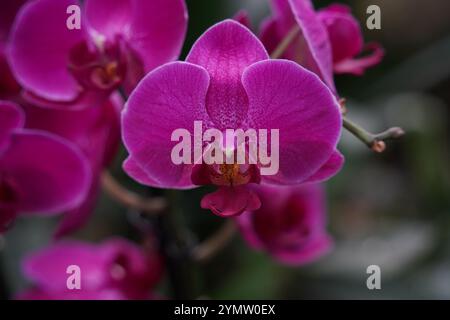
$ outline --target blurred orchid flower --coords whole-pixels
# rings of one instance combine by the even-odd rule
[[[325,210],[325,203],[323,187],[317,184],[310,184],[298,187],[255,186],[254,190],[262,200],[261,208],[252,212],[246,212],[235,219],[243,237],[253,249],[265,251],[281,263],[292,265],[301,265],[315,260],[330,250],[332,245],[332,241],[326,231]]]
[[[358,22],[350,13],[350,9],[342,5],[332,5],[316,12],[310,0],[271,0],[273,15],[262,23],[260,37],[269,52],[273,52],[282,41],[293,32],[297,32],[295,38],[285,50],[281,57],[295,61],[317,74],[336,93],[333,77],[333,71],[337,73],[344,73],[362,74],[365,69],[379,63],[383,56],[383,51],[378,44],[369,44],[373,51],[370,55],[362,58],[356,58],[363,50],[363,42],[361,28]]]
[[[20,108],[11,102],[0,101],[0,231],[4,231],[14,219],[18,213],[49,215],[72,209],[78,205],[85,199],[91,180],[90,171],[85,157],[68,141],[57,136],[43,131],[24,129],[24,115]]]
[[[93,244],[77,241],[65,241],[54,244],[30,255],[24,261],[22,269],[28,279],[32,281],[34,287],[18,296],[19,299],[34,300],[102,300],[150,299],[154,297],[151,292],[162,276],[163,266],[161,258],[155,252],[145,253],[143,249],[128,241],[118,238],[107,240],[100,244]],[[78,266],[80,273],[80,288],[69,289],[67,285],[69,275],[67,271],[69,266]]]
[[[376,65],[380,63],[384,55],[384,50],[379,44],[374,42],[364,45],[362,33],[360,24],[351,13],[351,8],[345,5],[337,4],[333,4],[318,11],[318,17],[326,27],[331,44],[333,56],[334,73],[349,73],[355,75],[362,75],[366,69]],[[371,50],[371,54],[357,58],[366,50]]]
[[[182,47],[187,25],[187,14],[184,0],[83,0],[80,29],[69,29],[66,25],[68,6],[82,4],[77,0],[37,0],[26,3],[19,12],[12,30],[10,40],[10,64],[16,78],[26,91],[24,95],[31,103],[48,107],[67,107],[78,108],[102,104],[112,91],[121,86],[129,92],[144,74],[162,64],[177,58]]]
[[[110,99],[97,108],[71,109],[53,109],[38,107],[25,103],[23,104],[26,115],[26,128],[44,130],[53,133],[67,139],[77,145],[87,158],[92,172],[92,179],[88,195],[84,201],[78,206],[67,212],[63,215],[63,219],[55,235],[57,237],[61,237],[78,229],[84,225],[90,216],[95,206],[99,191],[99,183],[102,170],[110,164],[114,157],[118,148],[120,137],[120,127],[119,116],[123,103],[119,96],[113,95]]]
[[[323,180],[335,174],[342,167],[343,157],[335,150],[341,129],[341,116],[336,99],[329,89],[312,73],[293,62],[284,60],[271,60],[262,44],[247,28],[232,20],[227,20],[213,26],[202,35],[193,46],[185,62],[169,63],[149,73],[140,83],[131,95],[122,116],[123,140],[130,155],[124,164],[125,171],[138,182],[154,187],[182,189],[204,184],[218,185],[219,190],[204,197],[201,203],[202,207],[210,209],[219,216],[234,216],[248,210],[256,210],[260,205],[259,197],[247,186],[252,183],[265,183],[294,185],[309,181]],[[279,172],[274,175],[261,177],[259,165],[244,166],[236,164],[219,166],[202,164],[173,164],[171,157],[171,151],[176,142],[171,141],[171,134],[178,128],[192,129],[195,121],[202,121],[204,128],[229,129],[279,129]]]

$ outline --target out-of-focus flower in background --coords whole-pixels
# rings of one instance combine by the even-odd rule
[[[333,78],[333,71],[337,73],[350,73],[359,75],[363,73],[365,69],[379,63],[383,56],[383,51],[379,45],[374,42],[368,47],[374,51],[369,56],[362,58],[356,58],[363,50],[363,40],[359,23],[351,14],[350,9],[346,6],[335,4],[316,12],[310,0],[271,0],[273,15],[266,19],[261,25],[261,39],[269,52],[273,53],[285,38],[293,37],[293,39],[283,52],[277,53],[281,57],[295,61],[319,75],[324,82],[334,91],[336,90]]]
[[[82,28],[70,30],[66,27],[67,9],[72,4],[80,5],[80,2],[71,0],[39,0],[26,3],[18,13],[10,38],[10,63],[17,80],[26,89],[25,95],[29,101],[37,105],[82,108],[102,104],[112,91],[121,86],[129,92],[144,74],[163,63],[176,59],[181,49],[184,40],[187,23],[187,13],[183,0],[174,0],[84,1]]]
[[[253,249],[265,251],[275,259],[285,264],[292,265],[301,265],[313,261],[326,253],[331,249],[332,241],[326,230],[326,208],[323,186],[316,184],[308,184],[303,186],[295,187],[255,186],[254,190],[261,199],[262,204],[261,208],[252,212],[247,212],[235,218],[242,236]]]
[[[96,108],[86,108],[79,110],[70,109],[66,110],[62,109],[53,109],[37,107],[24,102],[23,106],[26,116],[26,127],[34,129],[44,130],[55,134],[65,138],[77,145],[87,158],[92,172],[92,181],[88,195],[85,200],[77,207],[65,213],[62,221],[55,235],[58,237],[65,235],[83,226],[94,209],[99,191],[99,187],[100,177],[103,169],[109,165],[115,156],[118,148],[120,137],[120,129],[119,114],[123,103],[121,98],[117,96],[113,96],[112,98]]]
[[[204,33],[193,46],[185,62],[167,64],[148,75],[131,95],[123,115],[123,138],[130,155],[123,168],[136,180],[147,185],[163,188],[191,188],[197,185],[211,184],[219,186],[219,190],[204,197],[201,203],[202,207],[210,209],[219,216],[233,216],[259,207],[259,200],[247,185],[251,183],[294,184],[326,179],[336,173],[342,167],[343,157],[335,150],[341,129],[341,116],[336,100],[330,91],[317,77],[295,63],[283,60],[270,60],[262,44],[247,28],[231,19],[217,24]],[[195,121],[202,121],[205,128],[228,129],[276,129],[280,130],[279,171],[275,175],[259,176],[259,167],[255,164],[245,168],[241,165],[174,164],[171,158],[171,150],[175,144],[171,139],[172,132],[180,127],[193,132]]]
[[[94,244],[78,241],[64,241],[51,245],[46,248],[31,254],[24,259],[22,269],[26,276],[33,284],[32,288],[18,295],[18,299],[49,300],[66,300],[79,299],[102,300],[149,299],[157,297],[151,292],[162,276],[163,263],[159,255],[151,250],[147,252],[141,247],[121,238],[114,238],[106,240],[100,244]],[[80,272],[80,288],[68,288],[68,279],[70,275],[67,271],[68,266],[76,266]]]
[[[366,69],[376,65],[380,63],[384,55],[384,51],[378,43],[374,42],[364,45],[361,27],[359,22],[351,13],[351,8],[345,5],[338,4],[334,4],[318,11],[318,16],[325,26],[328,32],[328,36],[331,43],[333,60],[334,73],[349,73],[355,75],[362,75]],[[371,50],[371,53],[363,57],[357,57],[367,49]]]
[[[86,198],[91,179],[90,172],[86,158],[68,141],[55,135],[43,131],[23,129],[25,119],[23,113],[19,107],[10,102],[0,101],[0,230],[4,231],[10,224],[18,213],[50,215],[71,209],[80,204]]]

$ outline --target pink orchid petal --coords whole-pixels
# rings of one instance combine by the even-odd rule
[[[177,59],[182,48],[187,28],[188,15],[184,0],[155,0],[151,1],[143,0],[134,1],[136,2],[130,33],[129,43],[139,55],[143,61],[146,71],[150,71],[164,63]],[[149,18],[149,13],[153,13],[150,19]]]
[[[96,108],[72,109],[53,109],[37,107],[33,105],[24,105],[26,116],[26,128],[48,131],[57,135],[63,137],[77,145],[89,159],[92,166],[102,167],[108,165],[116,153],[120,137],[120,127],[119,115],[122,101],[117,101],[113,98]]]
[[[123,134],[123,140],[132,158],[139,163],[140,168],[148,174],[138,180],[143,181],[150,180],[158,182],[157,186],[163,188],[186,188],[194,186],[190,180],[190,165],[175,165],[171,159],[171,149],[179,142],[170,140],[174,129],[184,128],[188,130],[193,130],[195,120],[209,122],[204,105],[205,98],[209,83],[208,73],[201,67],[186,62],[174,62],[163,66],[149,73],[140,83],[129,99],[122,116]]]
[[[77,207],[65,213],[62,221],[55,235],[57,238],[72,232],[84,225],[95,207],[99,186],[99,180],[102,169],[110,163],[116,154],[120,138],[120,131],[119,112],[121,108],[122,102],[121,98],[113,95],[111,99],[102,105],[95,108],[85,108],[80,110],[64,109],[50,109],[26,105],[25,109],[27,117],[26,122],[27,128],[31,128],[48,131],[63,137],[77,145],[88,159],[93,176],[92,182],[86,199]]]
[[[111,41],[115,41],[117,35],[129,36],[131,23],[133,12],[133,6],[142,1],[124,0],[86,0],[84,5],[85,16],[87,20],[86,24],[93,30],[91,32],[93,37],[100,36],[105,38]]]
[[[361,31],[361,27],[358,21],[351,15],[349,7],[341,5],[340,6],[332,5],[334,6],[327,7],[318,11],[317,15],[322,22],[326,26],[331,43],[333,55],[333,59],[334,63],[353,57],[361,52],[363,47],[363,36]]]
[[[204,196],[201,201],[201,207],[205,209],[210,209],[215,214],[222,217],[230,217],[242,214],[245,211],[257,210],[261,206],[261,202],[256,194],[245,186],[239,186],[235,187],[221,187],[216,191]]]
[[[100,249],[110,265],[118,263],[124,268],[129,277],[122,279],[114,279],[119,286],[125,285],[124,289],[128,290],[131,285],[136,292],[142,290],[146,291],[156,285],[163,273],[163,262],[157,251],[150,251],[144,252],[141,247],[135,245],[121,238],[112,238],[101,244]]]
[[[69,5],[79,4],[77,0],[43,0],[28,2],[19,13],[11,34],[11,56],[10,63],[16,77],[20,84],[37,95],[50,100],[72,100],[79,94],[79,86],[68,70],[68,64],[69,52],[74,45],[85,39],[84,27],[79,30],[69,30],[66,26],[67,15],[66,10]]]
[[[245,70],[242,81],[249,98],[249,112],[248,112],[250,127],[265,129],[279,129],[279,137],[280,170],[278,175],[261,177],[274,183],[291,184],[301,183],[314,174],[328,160],[335,149],[341,132],[341,114],[336,100],[331,92],[316,75],[293,62],[285,60],[270,60],[256,63]]]
[[[143,184],[144,185],[157,187],[159,186],[158,182],[151,178],[139,165],[135,160],[130,157],[129,157],[124,161],[123,166],[123,168],[126,173],[133,179],[139,183]]]
[[[23,98],[27,103],[44,108],[47,108],[52,110],[56,109],[69,110],[79,110],[89,108],[94,108],[98,107],[107,101],[109,94],[110,93],[106,91],[88,90],[79,91],[76,96],[72,99],[67,100],[51,99],[47,99],[37,95],[30,91],[25,90],[21,93]]]
[[[81,203],[86,197],[91,178],[88,165],[84,156],[66,140],[44,132],[31,130],[21,130],[12,136],[11,145],[3,155],[0,161],[2,169],[11,176],[18,188],[19,206],[18,210],[23,212],[48,214],[55,213],[70,209]]]
[[[23,127],[25,118],[22,110],[16,105],[8,101],[0,101],[0,154],[8,147],[13,130]]]
[[[39,287],[45,290],[54,291],[68,289],[66,284],[68,276],[66,271],[69,266],[76,265],[80,267],[82,273],[81,282],[81,287],[88,290],[93,290],[101,287],[103,284],[108,282],[110,275],[107,268],[108,261],[104,255],[100,254],[99,250],[96,246],[75,241],[64,241],[32,254],[27,257],[23,264],[23,270],[26,276]]]
[[[255,62],[268,59],[268,55],[261,42],[246,28],[237,22],[232,20],[226,20],[213,26],[204,33],[196,42],[193,46],[186,60],[187,61],[204,67],[208,72],[211,78],[206,101],[206,108],[211,118],[219,129],[230,128],[235,128],[239,126],[245,118],[248,106],[248,100],[241,82],[241,76],[246,67]]]
[[[322,182],[330,178],[339,172],[342,168],[344,164],[345,160],[343,155],[337,150],[335,150],[328,161],[315,173],[305,181],[309,183],[313,182],[314,183]]]
[[[77,297],[69,292],[77,290],[67,290],[67,268],[72,265],[78,266],[81,271],[81,296],[88,295],[94,296],[109,290],[115,290],[126,298],[143,298],[148,297],[148,292],[161,277],[162,269],[161,259],[156,255],[147,255],[139,247],[128,241],[118,238],[112,238],[100,244],[93,244],[76,241],[61,241],[28,256],[24,261],[22,267],[25,274],[34,284],[39,293],[50,296],[59,295],[65,298]]]
[[[261,208],[252,212],[246,212],[236,218],[239,229],[244,239],[252,249],[265,251],[278,261],[290,265],[301,265],[312,261],[324,254],[330,249],[332,242],[325,229],[326,222],[323,187],[316,184],[310,184],[298,187],[279,187],[259,185],[251,188],[261,198],[262,204]]]
[[[144,64],[144,68],[147,72],[165,63],[176,59],[179,55],[182,47],[186,32],[188,15],[184,0],[116,0],[112,1],[108,0],[88,0],[86,3],[86,12],[89,25],[99,34],[111,40],[115,40],[115,36],[119,35],[124,38],[128,45],[132,47]]]
[[[303,65],[320,76],[320,77],[334,93],[336,91],[333,78],[333,70],[332,49],[325,26],[322,23],[314,11],[313,7],[310,0],[289,0],[293,12],[296,20],[300,28],[312,59],[310,59]]]
[[[380,63],[384,56],[384,50],[379,44],[375,43],[367,44],[366,48],[373,51],[369,55],[359,58],[344,60],[334,65],[334,71],[337,73],[347,73],[355,75],[360,75],[364,74],[365,70],[370,67],[374,66]]]

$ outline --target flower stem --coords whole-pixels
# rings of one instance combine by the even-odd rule
[[[274,50],[271,54],[270,58],[275,59],[276,59],[280,58],[287,49],[294,39],[299,35],[300,31],[299,25],[295,25],[289,32],[282,40]]]
[[[399,138],[405,134],[404,130],[398,127],[394,127],[387,129],[387,130],[377,134],[373,134],[367,131],[360,126],[343,116],[343,126],[356,137],[364,143],[370,148],[374,151],[379,153],[384,151],[386,147],[385,141],[387,140]]]
[[[141,211],[146,214],[161,214],[167,206],[167,201],[162,197],[155,197],[150,199],[141,197],[141,196],[123,187],[109,172],[105,171],[102,173],[101,180],[103,189],[114,199],[118,202],[131,209]]]
[[[231,220],[227,220],[221,227],[218,231],[209,238],[195,247],[192,253],[194,260],[200,262],[204,262],[208,260],[218,253],[221,250],[232,240],[236,230],[235,223]]]
[[[195,280],[196,274],[194,266],[194,262],[191,256],[192,241],[189,233],[181,219],[180,213],[176,205],[179,201],[178,197],[179,193],[174,190],[167,190],[166,194],[169,201],[169,206],[165,214],[158,216],[158,230],[160,234],[161,250],[165,258],[169,280],[173,294],[173,299],[193,299],[197,297],[198,291]]]

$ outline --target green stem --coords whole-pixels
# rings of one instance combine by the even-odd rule
[[[283,39],[276,48],[275,48],[270,57],[273,59],[277,59],[280,58],[287,49],[294,39],[299,35],[300,31],[299,25],[295,25]]]
[[[373,134],[367,131],[360,126],[343,116],[343,125],[345,129],[346,129],[365,144],[375,152],[383,152],[386,146],[384,141],[399,138],[405,134],[402,128],[396,127],[392,127],[387,130],[377,134]]]

